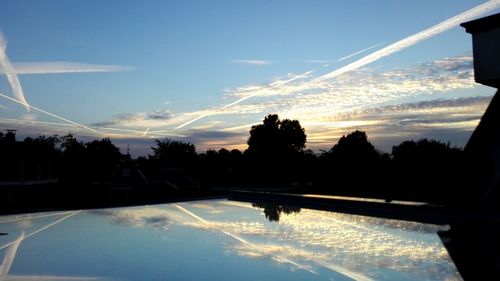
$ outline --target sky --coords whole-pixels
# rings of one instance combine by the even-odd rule
[[[0,130],[17,129],[18,137],[72,133],[83,140],[108,137],[125,152],[127,145],[134,156],[149,154],[155,139],[169,138],[195,143],[198,153],[209,149],[232,148],[245,149],[251,126],[260,123],[267,114],[278,114],[281,118],[298,119],[308,135],[306,147],[317,151],[331,148],[341,136],[356,130],[366,131],[371,142],[381,150],[390,152],[392,146],[409,139],[432,138],[463,147],[479,120],[496,89],[476,84],[473,77],[471,36],[461,27],[460,23],[500,12],[500,1],[445,0],[435,1],[87,1],[48,1],[1,1],[0,10]]]

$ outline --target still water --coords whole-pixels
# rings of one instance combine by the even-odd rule
[[[208,200],[184,203],[97,210],[44,213],[0,217],[0,280],[234,280],[361,280],[461,280],[456,269],[436,233],[444,227],[305,209],[280,213],[278,220],[267,220],[269,211],[244,203],[222,200]]]

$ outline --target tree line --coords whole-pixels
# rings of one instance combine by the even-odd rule
[[[378,150],[371,144],[366,133],[362,131],[355,131],[343,136],[329,149],[316,153],[306,148],[307,138],[305,131],[298,120],[281,119],[275,113],[264,117],[263,123],[250,128],[247,150],[209,150],[203,153],[197,153],[195,146],[191,143],[169,139],[156,140],[150,156],[133,159],[123,153],[107,138],[86,142],[78,141],[73,135],[26,138],[22,141],[16,141],[14,132],[0,133],[0,181],[31,180],[50,178],[57,178],[61,184],[84,186],[109,184],[113,174],[121,163],[132,163],[141,169],[158,171],[164,168],[182,169],[204,187],[279,189],[292,192],[374,197],[388,199],[405,199],[450,204],[466,198],[472,194],[465,187],[463,175],[467,173],[467,163],[462,149],[437,140],[421,139],[417,141],[407,140],[393,147],[391,153],[385,153]]]

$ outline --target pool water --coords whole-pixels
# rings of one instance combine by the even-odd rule
[[[279,218],[268,219],[265,214],[273,206],[268,206],[264,209],[250,204],[221,199],[171,204],[96,210],[56,212],[0,217],[0,261],[0,280],[291,280],[461,280],[456,268],[436,233],[444,227],[305,209],[279,213]]]

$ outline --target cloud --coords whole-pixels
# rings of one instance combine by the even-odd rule
[[[230,103],[225,105],[218,108],[207,110],[204,113],[200,114],[195,118],[183,123],[175,128],[176,130],[184,127],[202,118],[209,116],[218,114],[225,111],[226,109],[234,106],[241,103],[246,100],[253,97],[257,96],[261,96],[267,92],[265,91],[273,90],[281,87],[296,80],[308,78],[313,71],[311,70],[299,75],[294,75],[290,78],[285,80],[279,80],[272,83],[265,87],[246,87],[238,89],[241,92],[250,93]]]
[[[191,112],[185,116],[193,115],[198,117],[182,124],[178,128],[202,117],[221,115],[255,115],[262,119],[262,114],[273,113],[279,113],[281,117],[298,119],[303,122],[318,122],[327,120],[336,119],[336,116],[372,108],[377,108],[389,103],[396,103],[409,98],[426,96],[433,97],[439,94],[458,89],[464,89],[476,87],[473,79],[472,60],[471,56],[458,56],[424,63],[409,67],[381,73],[370,69],[360,69],[338,79],[322,83],[316,88],[310,88],[307,81],[295,80],[284,80],[280,83],[261,87],[253,86],[236,88],[230,95],[236,97],[239,101],[250,96],[255,97],[252,100],[219,108]],[[225,130],[230,128],[221,128]]]
[[[129,127],[131,126],[140,127],[156,127],[160,126],[164,124],[163,122],[172,118],[172,112],[169,110],[157,110],[152,112],[132,113],[125,113],[117,115],[113,117],[110,120],[94,123],[91,125],[97,127],[122,126]]]
[[[118,72],[131,70],[133,68],[117,65],[107,65],[91,64],[71,62],[60,61],[60,62],[55,61],[53,62],[36,62],[14,63],[12,64],[15,73],[20,74],[46,74],[69,73],[78,73],[101,72]],[[0,68],[0,72],[5,72],[5,68]]]
[[[255,60],[243,59],[239,59],[237,60],[233,60],[229,61],[230,63],[246,65],[257,66],[268,65],[273,63],[271,61],[263,60]]]
[[[218,108],[208,109],[183,114],[184,117],[197,116],[177,126],[176,130],[183,128],[203,118],[219,115],[234,115],[280,113],[287,118],[297,118],[301,120],[314,119],[321,115],[329,115],[362,107],[366,107],[411,97],[426,95],[458,89],[472,88],[476,86],[473,79],[472,56],[458,56],[419,64],[412,66],[381,73],[369,68],[364,68],[356,70],[337,78],[316,83],[305,80],[311,75],[311,71],[285,79],[276,81],[267,85],[240,87],[228,92],[228,98],[232,97],[236,100]]]

